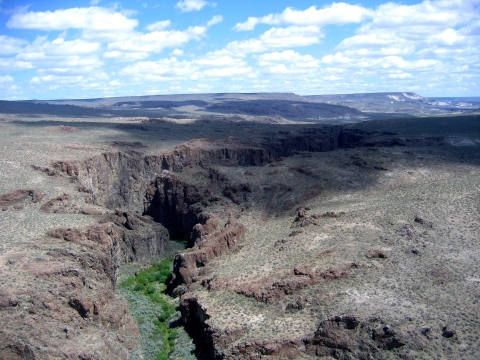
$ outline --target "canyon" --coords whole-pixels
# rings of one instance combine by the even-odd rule
[[[279,124],[250,121],[192,121],[134,118],[3,120],[0,199],[1,238],[3,242],[0,254],[0,359],[78,358],[83,359],[129,359],[139,346],[139,329],[125,299],[116,291],[122,268],[136,262],[147,266],[170,251],[171,239],[184,240],[188,247],[176,253],[167,292],[178,301],[182,324],[196,343],[195,357],[208,359],[309,358],[361,359],[476,358],[479,346],[478,297],[479,179],[479,118],[475,115],[451,117],[406,118],[335,125],[322,123]],[[459,139],[468,145],[458,146]]]

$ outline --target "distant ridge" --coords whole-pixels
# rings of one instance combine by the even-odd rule
[[[364,93],[342,94],[320,95],[313,95],[305,96],[303,97],[312,101],[320,101],[324,102],[328,101],[351,100],[380,100],[387,101],[391,100],[398,101],[414,101],[425,100],[427,99],[412,92],[382,92],[378,93]]]
[[[298,121],[316,122],[328,119],[336,121],[362,121],[366,119],[377,120],[395,117],[463,114],[478,112],[480,97],[442,97],[434,98],[424,97],[413,92],[392,92],[310,95],[303,96],[292,93],[217,93],[128,96],[107,98],[10,101],[0,101],[0,114],[9,114],[26,115],[35,118],[45,115],[61,117],[142,117],[153,118],[172,117],[178,119],[210,119],[215,115],[217,120],[236,115],[257,117],[255,121],[267,121],[259,117],[272,116],[276,118],[268,121]],[[237,116],[237,119],[247,119]]]
[[[83,99],[73,99],[41,100],[26,100],[29,102],[40,104],[64,104],[90,107],[109,106],[115,106],[116,103],[154,101],[211,101],[209,102],[232,100],[280,100],[305,101],[302,96],[292,93],[203,93],[201,94],[183,94],[153,95],[129,96],[105,98]]]

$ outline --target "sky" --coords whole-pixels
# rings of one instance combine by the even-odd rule
[[[480,0],[410,0],[394,1],[366,0],[339,2],[299,0],[262,1],[258,0],[122,0],[114,2],[106,0],[0,0],[0,100],[86,98],[166,94],[244,92],[293,92],[301,95],[396,91],[416,93],[423,96],[480,96]]]

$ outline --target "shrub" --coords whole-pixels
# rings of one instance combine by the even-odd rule
[[[168,354],[173,351],[178,334],[176,330],[170,328],[167,322],[175,312],[175,306],[170,303],[168,296],[162,291],[157,290],[156,284],[160,284],[165,285],[171,275],[171,270],[174,259],[166,259],[142,271],[137,275],[130,278],[121,283],[121,287],[128,290],[132,290],[136,292],[140,292],[153,302],[159,304],[162,312],[158,318],[153,320],[155,327],[154,334],[158,334],[163,339],[163,348],[160,353],[156,355],[155,360],[169,359]],[[146,320],[142,318],[142,322]]]

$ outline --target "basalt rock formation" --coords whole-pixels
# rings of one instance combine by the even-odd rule
[[[107,358],[126,359],[130,351],[137,343],[138,331],[136,322],[130,317],[126,302],[117,300],[113,292],[116,283],[118,268],[124,264],[148,258],[163,253],[169,246],[167,229],[147,218],[121,211],[100,218],[98,223],[84,228],[59,228],[49,231],[45,240],[48,245],[42,257],[25,264],[23,268],[32,282],[28,289],[17,289],[9,293],[1,293],[0,308],[1,316],[8,321],[29,334],[28,338],[17,337],[10,329],[1,329],[0,334],[0,359],[41,359],[51,357],[94,359]],[[63,246],[59,241],[70,243],[68,247]]]
[[[1,210],[5,211],[9,209],[9,206],[13,206],[13,207],[18,209],[24,206],[22,203],[27,202],[31,202],[36,203],[42,200],[44,196],[42,193],[37,190],[18,189],[13,191],[9,193],[0,195],[0,206]]]
[[[146,217],[119,210],[114,213],[104,216],[98,219],[99,225],[95,225],[82,229],[66,229],[60,228],[49,231],[47,235],[63,240],[75,243],[91,249],[98,249],[99,244],[103,249],[104,253],[108,255],[104,264],[104,269],[111,279],[114,284],[117,276],[117,270],[119,266],[135,261],[141,261],[163,253],[168,249],[169,245],[168,241],[169,237],[168,231],[161,224],[157,223]]]
[[[417,347],[422,345],[425,341],[422,337],[420,329],[410,328],[401,330],[396,327],[385,324],[380,318],[372,318],[365,321],[350,315],[340,316],[322,321],[318,329],[315,333],[313,337],[304,340],[307,353],[316,356],[331,356],[337,359],[366,358],[377,358],[376,354],[384,350],[390,350],[403,347],[407,342],[406,338],[410,336],[410,343],[416,343]]]
[[[63,351],[67,357],[88,358],[127,358],[138,331],[123,302],[116,300],[113,294],[119,267],[133,261],[144,260],[166,251],[169,238],[187,239],[190,249],[175,255],[172,281],[167,288],[174,296],[180,296],[180,308],[185,326],[201,346],[208,358],[247,359],[270,355],[282,358],[293,358],[301,352],[346,359],[359,348],[365,349],[357,355],[367,358],[379,348],[388,350],[405,345],[403,334],[378,321],[349,318],[331,319],[321,324],[317,332],[308,337],[234,343],[242,334],[236,330],[220,332],[208,324],[209,312],[192,292],[200,288],[206,291],[228,290],[257,302],[268,305],[300,292],[308,287],[347,277],[351,270],[363,267],[358,263],[343,263],[337,267],[311,268],[307,266],[291,266],[288,271],[275,272],[242,282],[235,278],[209,276],[210,262],[218,257],[240,251],[247,228],[231,214],[223,227],[218,227],[225,213],[218,217],[209,211],[220,201],[235,208],[248,207],[250,196],[263,192],[267,211],[289,211],[322,194],[322,184],[315,184],[296,192],[294,187],[280,183],[264,185],[261,190],[244,180],[235,181],[217,167],[276,166],[276,162],[285,157],[306,152],[323,152],[363,146],[390,146],[397,144],[391,139],[377,138],[366,132],[339,126],[327,126],[301,130],[297,133],[287,132],[259,143],[243,143],[231,138],[216,141],[205,139],[193,140],[156,155],[147,155],[134,151],[109,152],[81,161],[58,161],[52,164],[53,169],[36,167],[48,176],[70,177],[88,202],[106,208],[102,215],[90,211],[88,215],[95,215],[98,223],[84,228],[59,228],[48,231],[48,239],[70,243],[69,251],[53,245],[42,259],[28,264],[27,269],[33,277],[51,285],[60,284],[43,297],[38,294],[0,293],[0,311],[12,321],[30,329],[31,339],[15,339],[11,332],[0,332],[0,355],[10,358],[42,357],[44,347],[56,348],[59,355]],[[337,221],[344,213],[327,212],[310,216],[301,207],[292,224],[292,228],[302,228],[291,233],[290,240],[324,221]],[[35,329],[33,316],[52,317],[52,329],[66,323],[61,337],[52,330],[55,345]],[[31,189],[2,196],[1,202],[41,201],[40,194]],[[68,200],[57,197],[41,205],[44,212],[62,212],[64,207],[56,204]],[[287,170],[316,180],[320,174],[292,165]],[[88,333],[102,333],[99,342],[88,346]],[[298,304],[286,305],[287,310],[301,310],[306,302],[299,300]],[[21,318],[20,308],[31,313],[32,317]],[[366,258],[387,258],[379,252]],[[116,338],[110,338],[110,329],[114,329]],[[68,340],[74,340],[81,347],[75,347]],[[428,227],[429,223],[414,220]]]
[[[233,139],[218,141],[201,139],[190,141],[160,155],[152,156],[143,156],[139,153],[131,151],[127,152],[106,153],[82,162],[64,162],[60,161],[53,164],[55,169],[75,178],[82,186],[92,190],[95,203],[110,208],[120,207],[138,212],[144,212],[144,195],[151,182],[164,171],[175,172],[181,172],[184,168],[200,166],[209,162],[217,161],[234,166],[258,166],[276,160],[275,153],[259,146],[243,144]]]
[[[174,260],[173,276],[169,287],[175,296],[181,295],[185,293],[190,289],[195,287],[197,281],[196,277],[203,268],[204,270],[210,260],[218,256],[236,251],[243,241],[246,229],[244,225],[237,222],[231,214],[223,229],[213,232],[217,226],[210,226],[217,221],[208,223],[204,226],[200,224],[196,227],[195,231],[201,235],[196,238],[194,247],[183,253],[177,254]],[[206,232],[207,228],[210,231]]]

